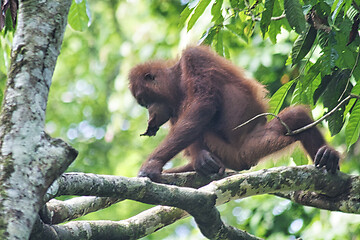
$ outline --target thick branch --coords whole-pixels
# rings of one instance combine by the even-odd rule
[[[311,196],[324,196],[321,200],[315,201],[316,205],[309,199],[303,202],[320,208],[346,212],[360,213],[360,177],[347,175],[343,173],[329,174],[324,170],[310,166],[282,167],[235,175],[212,183],[199,189],[200,193],[196,190],[190,190],[186,188],[178,188],[154,183],[142,179],[107,176],[100,176],[85,174],[66,174],[67,181],[61,181],[59,189],[62,191],[72,189],[70,194],[81,195],[85,193],[89,195],[127,197],[133,193],[139,196],[129,198],[149,202],[146,195],[152,198],[151,203],[158,201],[162,204],[169,204],[185,209],[193,215],[206,236],[215,237],[221,235],[222,239],[230,238],[244,232],[225,225],[218,218],[217,213],[213,209],[206,198],[212,199],[213,193],[217,196],[216,205],[222,204],[231,200],[261,194],[278,192],[285,196],[289,191],[296,190],[297,192],[291,194],[299,196],[301,190],[311,190],[306,195]],[[151,229],[147,229],[147,234],[175,221],[185,216],[185,212],[178,209],[170,214],[167,207],[155,207],[156,211],[151,209],[146,211],[147,216],[153,216],[158,213],[159,208],[166,210],[171,220],[167,218],[157,219]],[[83,222],[72,222],[62,226],[56,226],[56,229],[69,233],[69,229],[75,228],[79,231],[85,231],[89,223]],[[91,222],[91,227],[98,233],[103,227],[103,222]],[[143,237],[143,230],[138,233],[135,229],[131,238]],[[161,201],[165,196],[169,197],[170,192],[173,196],[171,201]],[[184,199],[191,200],[181,204],[176,199]],[[117,225],[124,226],[124,221],[110,223]],[[178,196],[179,195],[194,194],[198,196],[188,197]],[[164,188],[168,188],[163,196],[159,196]],[[131,221],[136,218],[139,222],[141,217],[134,216]],[[156,188],[156,193],[147,195]],[[123,235],[116,235],[124,237],[129,235]],[[129,188],[124,190],[124,185]],[[246,239],[252,239],[250,235]]]
[[[115,239],[138,239],[146,236],[188,215],[185,211],[180,209],[171,207],[157,206],[128,219],[120,221],[75,221],[62,225],[49,225],[39,222],[31,238],[35,240],[42,239],[55,239],[70,240],[83,239],[81,240],[90,239],[94,240]]]
[[[323,169],[319,169],[309,165],[304,166],[292,167],[280,167],[253,172],[234,175],[217,181],[212,182],[206,186],[199,189],[200,190],[214,193],[218,196],[217,203],[221,204],[233,200],[259,194],[304,190],[312,191],[332,197],[338,196],[342,196],[346,199],[351,200],[350,195],[354,194],[354,200],[357,196],[356,185],[360,180],[360,176],[353,176],[338,172],[335,174],[329,174]],[[156,191],[163,195],[168,193],[168,191],[187,191],[196,193],[196,189],[182,188],[178,188],[174,186],[164,185],[151,182],[143,178],[129,178],[118,176],[112,176],[76,173],[63,175],[59,182],[59,193],[71,195],[86,195],[108,197],[120,197],[141,201],[147,197],[142,193],[150,194],[149,191]],[[336,209],[339,211],[360,213],[360,210],[353,211],[344,209]],[[151,193],[160,201],[162,201],[156,193]],[[231,191],[231,197],[228,196]],[[170,200],[166,200],[163,204]],[[132,196],[137,194],[137,197]]]
[[[99,210],[121,201],[125,198],[103,197],[78,197],[63,201],[54,200],[46,204],[51,213],[46,217],[50,220],[46,223],[56,224],[71,220]],[[214,174],[208,177],[202,176],[193,172],[187,172],[189,173],[167,174],[162,175],[162,183],[184,187],[198,188],[208,184],[211,182],[236,174],[235,172],[228,172],[221,176]],[[46,202],[50,199],[56,196],[66,195],[70,192],[73,191],[68,188],[77,187],[72,184],[68,184],[70,181],[74,183],[78,181],[78,178],[74,177],[72,173],[65,173],[62,178],[55,182],[48,190],[45,201]],[[79,177],[78,173],[75,173],[77,177]]]

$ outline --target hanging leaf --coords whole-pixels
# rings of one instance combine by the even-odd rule
[[[358,99],[352,111],[350,116],[349,121],[345,129],[346,141],[348,148],[353,144],[359,139],[360,129],[360,102]]]
[[[268,34],[271,41],[275,44],[277,41],[276,37],[281,31],[282,27],[286,29],[287,26],[289,26],[288,21],[287,23],[286,19],[280,19],[282,20],[274,21],[270,21],[270,24],[268,30]],[[272,16],[281,16],[283,13],[283,6],[280,5],[279,1],[276,0],[274,3],[273,12],[272,11]]]
[[[317,31],[313,26],[309,26],[307,32],[300,35],[299,36],[296,40],[293,46],[291,54],[292,60],[292,66],[300,62],[307,54],[310,50],[316,38],[317,32]]]
[[[241,38],[248,43],[249,39],[244,33],[244,31],[245,25],[246,23],[242,22],[240,24],[232,23],[223,26],[227,29],[232,33]]]
[[[185,24],[186,21],[190,15],[194,10],[196,8],[190,8],[188,4],[181,13],[180,16],[179,24],[179,28],[182,28]]]
[[[263,11],[260,23],[260,27],[264,38],[265,35],[268,30],[268,28],[271,22],[271,18],[273,14],[273,12],[274,4],[275,0],[266,0],[265,3],[265,10]]]
[[[320,73],[320,61],[317,61],[316,63],[309,68],[304,77],[302,80],[302,83],[306,89],[312,82],[313,82]]]
[[[212,7],[211,10],[211,14],[213,17],[211,21],[215,23],[218,23],[223,22],[224,19],[222,15],[221,9],[222,9],[223,0],[215,0],[215,2]]]
[[[321,82],[317,89],[316,88],[313,98],[314,105],[315,104],[325,91],[327,87],[331,81],[332,79],[332,75],[327,75],[323,77],[322,76]]]
[[[318,31],[318,41],[321,48],[325,48],[328,44],[330,34],[334,34],[332,33],[328,33],[324,31]]]
[[[270,112],[274,114],[278,114],[282,106],[286,96],[287,96],[288,92],[292,86],[295,82],[296,81],[292,80],[285,84],[277,90],[271,98],[269,102],[269,107],[270,105],[269,112]]]
[[[88,28],[89,20],[89,18],[87,14],[86,3],[86,2],[87,1],[83,0],[79,3],[78,3],[74,0],[73,0],[72,4],[70,8],[68,18],[68,22],[72,29],[76,30],[77,31],[83,31]]]
[[[224,56],[223,39],[223,31],[220,29],[219,29],[216,36],[215,47],[216,52],[221,56]]]
[[[322,74],[331,74],[332,68],[333,70],[336,64],[336,60],[340,57],[339,56],[335,48],[331,46],[324,48],[322,52],[324,53],[323,54],[321,57],[321,66]]]
[[[225,58],[230,59],[230,54],[229,50],[227,46],[222,47],[224,48],[224,54]]]
[[[327,87],[323,94],[323,99],[324,107],[328,108],[328,112],[329,111],[336,107],[341,100],[339,96],[346,96],[350,93],[352,84],[347,85],[348,80],[350,76],[350,69],[344,69],[342,70],[338,70],[334,71],[331,77],[330,82]],[[344,118],[345,104],[343,104],[335,113],[331,115],[327,118],[329,125],[329,129],[332,136],[337,134],[342,128],[344,124]]]
[[[211,0],[200,0],[199,4],[198,4],[189,20],[187,28],[187,31],[191,30],[194,25],[199,18],[204,12],[207,6],[210,4]]]
[[[349,100],[349,102],[346,107],[344,113],[344,119],[346,115],[351,112],[354,106],[354,105],[357,101],[357,99],[353,98]],[[355,95],[360,95],[360,85],[359,83],[357,84],[352,88],[351,93]]]
[[[339,13],[345,2],[344,0],[335,0],[331,8],[331,12],[333,13],[332,16],[332,20],[336,19],[338,14],[339,14]]]
[[[302,103],[303,98],[304,90],[303,86],[300,81],[298,81],[293,92],[291,100],[291,105],[295,105],[301,103]]]
[[[245,1],[234,0],[230,0],[230,4],[231,8],[236,9],[241,9],[245,8]]]
[[[319,79],[318,81],[314,82],[310,85],[306,87],[302,83],[301,81],[298,81],[294,90],[292,94],[291,103],[289,104],[294,105],[299,104],[312,105],[313,103],[312,99],[314,91],[314,88],[316,88],[320,81]]]
[[[298,34],[302,34],[306,29],[306,23],[304,15],[302,9],[302,7],[298,0],[284,0],[284,8],[286,16],[287,19],[291,27],[295,29],[295,30]]]
[[[215,34],[216,36],[217,28],[214,26],[208,29],[207,30],[203,35],[199,41],[199,45],[200,44],[210,45],[213,41]]]

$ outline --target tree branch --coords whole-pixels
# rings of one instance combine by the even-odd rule
[[[279,16],[273,17],[271,17],[271,21],[276,21],[281,20],[285,18],[286,18],[286,16],[284,12]],[[255,21],[261,21],[261,18],[253,17],[251,18]]]
[[[66,174],[66,178],[71,181],[60,183],[59,190],[71,190],[70,195],[83,195],[86,191],[86,195],[109,196],[127,198],[147,203],[167,205],[181,208],[193,215],[204,235],[210,238],[225,239],[235,239],[245,232],[226,225],[221,221],[214,206],[222,204],[232,200],[267,193],[276,193],[281,196],[293,199],[303,204],[336,211],[360,213],[360,177],[349,175],[339,172],[335,174],[328,174],[324,169],[318,169],[313,166],[302,166],[300,167],[281,167],[254,172],[234,175],[211,183],[197,190],[154,183],[146,179],[117,177],[111,176],[99,176],[92,174]],[[117,229],[122,228],[121,235],[112,235],[114,236],[134,239],[144,236],[144,231],[148,234],[185,216],[185,212],[176,208],[156,207],[130,219],[118,222],[103,221],[81,222],[72,222],[59,226],[52,226],[56,231],[65,233],[74,238],[89,228],[98,234],[96,239],[105,238],[100,233],[112,225]],[[150,218],[154,224],[146,230],[136,231],[137,227],[130,224],[134,221],[146,221]],[[154,213],[158,214],[161,209],[167,213],[155,221]],[[254,239],[254,236],[246,235],[245,239]],[[167,174],[175,178],[177,174]],[[60,186],[65,183],[72,186]],[[133,232],[125,228],[129,228],[133,228]],[[124,232],[132,232],[131,236]],[[148,219],[142,219],[146,215]]]
[[[345,98],[334,108],[326,114],[316,121],[301,128],[293,131],[292,132],[287,134],[288,135],[294,135],[304,131],[311,128],[315,126],[326,118],[331,115],[340,107],[351,98],[355,98],[360,99],[360,96],[354,95],[355,94],[351,94]]]
[[[87,214],[93,212],[106,208],[113,204],[117,203],[124,200],[120,198],[94,197],[88,197],[80,197],[69,199],[70,200],[61,201],[53,199],[49,201],[46,205],[50,213],[48,217],[51,221],[46,223],[54,224],[63,223],[63,222],[78,218]]]
[[[65,173],[63,176],[53,183],[53,185],[49,188],[45,202],[50,201],[46,204],[49,211],[50,211],[45,218],[49,219],[46,223],[56,224],[71,220],[108,207],[113,204],[117,203],[124,200],[124,198],[102,197],[79,197],[70,199],[65,201],[54,200],[48,201],[57,196],[65,195],[74,190],[68,190],[71,188],[78,182],[81,177],[76,173]],[[162,183],[172,185],[185,187],[198,188],[208,184],[211,182],[236,174],[236,172],[226,172],[222,177],[216,174],[206,177],[200,175],[193,172],[186,172],[188,173],[168,174],[164,174],[162,177]]]
[[[335,107],[333,109],[317,120],[301,128],[295,130],[291,130],[287,124],[283,121],[282,121],[280,117],[272,113],[265,113],[259,114],[245,122],[234,128],[233,130],[235,130],[244,126],[260,117],[267,115],[271,115],[277,118],[278,121],[285,127],[287,131],[286,135],[294,135],[298,134],[315,126],[326,118],[333,114],[339,108],[346,102],[352,98],[355,98],[360,99],[360,96],[353,94],[351,94],[345,98]]]

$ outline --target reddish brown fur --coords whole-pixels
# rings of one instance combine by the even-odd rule
[[[222,173],[225,167],[237,170],[247,169],[256,164],[263,157],[286,147],[296,141],[300,141],[313,160],[317,158],[317,165],[324,166],[333,171],[338,167],[338,154],[332,148],[328,147],[320,133],[315,127],[295,136],[285,136],[286,130],[276,119],[266,123],[266,117],[259,118],[244,126],[235,130],[235,127],[255,116],[266,111],[267,107],[266,92],[264,86],[252,79],[246,77],[243,71],[224,58],[213,53],[208,47],[198,46],[185,49],[181,58],[172,66],[165,62],[151,62],[139,65],[131,70],[129,77],[131,92],[140,104],[149,108],[149,126],[145,135],[154,135],[159,127],[169,118],[172,124],[169,134],[143,165],[140,171],[139,176],[147,176],[155,180],[159,178],[163,165],[181,151],[185,149],[185,153],[190,157],[191,161],[187,166],[169,170],[166,172],[178,172],[195,170],[207,174],[214,172]],[[297,106],[289,108],[281,112],[278,116],[293,130],[306,125],[312,121],[304,107]],[[315,157],[320,148],[320,154]]]

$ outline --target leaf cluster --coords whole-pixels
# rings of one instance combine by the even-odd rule
[[[336,0],[332,1],[314,0],[267,0],[263,1],[249,0],[232,1],[226,2],[219,0],[213,1],[201,0],[195,3],[191,2],[186,6],[181,15],[180,26],[187,24],[187,30],[192,29],[196,22],[205,11],[206,7],[211,7],[211,26],[205,31],[201,40],[202,44],[212,45],[221,56],[229,57],[229,50],[225,43],[226,38],[232,38],[237,37],[245,41],[250,42],[259,26],[263,39],[269,38],[274,44],[284,30],[296,33],[297,38],[293,44],[287,63],[299,71],[298,75],[285,82],[270,99],[270,112],[277,114],[283,107],[284,103],[292,92],[290,104],[306,104],[314,107],[318,103],[322,103],[324,107],[330,111],[342,100],[350,94],[359,94],[360,69],[358,65],[359,59],[359,48],[360,40],[358,31],[360,20],[360,9],[358,1],[348,1]],[[358,100],[351,100],[342,106],[333,114],[328,117],[329,128],[332,135],[338,134],[345,124],[346,144],[350,146],[358,140],[360,131],[359,104]]]

